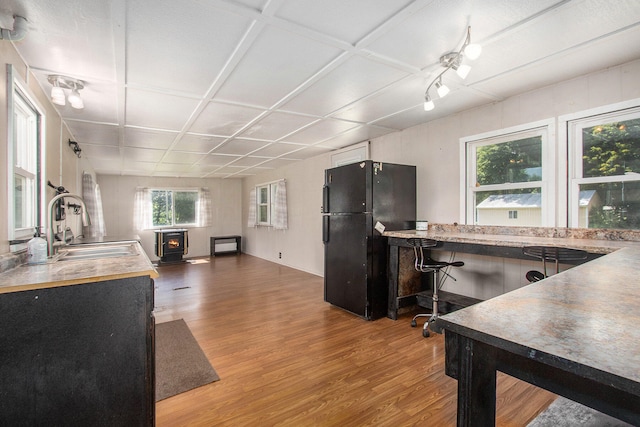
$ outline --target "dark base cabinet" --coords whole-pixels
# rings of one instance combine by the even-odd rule
[[[155,421],[155,363],[153,303],[153,282],[148,275],[124,279],[28,291],[0,294],[0,426],[152,426]]]

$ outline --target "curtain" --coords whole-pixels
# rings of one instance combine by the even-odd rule
[[[274,209],[272,225],[275,229],[282,229],[284,230],[288,229],[287,206],[286,181],[282,180],[277,183],[276,188]]]
[[[151,194],[148,188],[137,188],[136,190],[134,204],[134,230],[143,230],[151,228],[152,209]]]
[[[210,193],[207,188],[200,188],[197,209],[198,227],[207,227],[211,226],[211,210],[212,206]]]
[[[91,223],[89,226],[83,227],[83,235],[86,237],[98,237],[106,235],[106,230],[103,213],[101,195],[98,185],[94,183],[93,177],[91,174],[83,173],[82,180],[82,195]]]
[[[248,227],[256,227],[256,220],[257,222],[256,213],[256,192],[255,188],[250,191],[249,202],[249,204]]]
[[[95,185],[96,203],[98,222],[98,235],[103,236],[107,236],[105,223],[104,221],[103,208],[100,188],[98,184]]]

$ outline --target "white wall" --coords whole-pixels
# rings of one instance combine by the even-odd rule
[[[103,175],[97,175],[97,182],[100,187],[102,197],[106,231],[108,236],[117,237],[128,237],[134,235],[140,236],[143,248],[151,260],[158,260],[155,255],[154,240],[155,236],[152,230],[134,230],[133,222],[134,202],[136,187],[175,188],[193,188],[206,187],[210,191],[212,203],[212,226],[204,228],[189,228],[189,251],[186,257],[210,256],[210,237],[243,233],[241,224],[242,212],[241,194],[242,184],[240,179],[159,178]]]
[[[433,223],[449,223],[460,222],[460,138],[468,136],[564,115],[640,97],[640,59],[620,66],[614,67],[473,109],[377,138],[371,141],[371,159],[378,161],[417,165],[417,218],[428,220]],[[247,239],[246,252],[266,259],[322,275],[323,261],[320,208],[322,201],[323,170],[331,165],[329,156],[320,156],[245,180],[242,191],[243,217],[243,233]],[[525,284],[524,271],[537,266],[535,263],[496,259],[458,254],[468,264],[456,274],[459,280],[446,286],[458,286],[465,294],[487,299]],[[264,229],[246,228],[249,192],[254,185],[286,177],[288,186],[294,190],[289,193],[290,213],[289,230],[281,232]],[[283,259],[277,259],[278,251],[283,251]]]
[[[0,169],[0,200],[5,201],[4,208],[0,210],[0,255],[9,254],[8,209],[8,195],[7,191],[11,178],[6,174],[8,139],[7,130],[7,78],[6,65],[10,64],[14,66],[14,71],[27,85],[29,94],[42,110],[45,120],[45,126],[43,130],[44,148],[44,186],[45,200],[41,214],[42,224],[46,226],[46,206],[51,198],[55,195],[55,190],[46,186],[46,181],[51,180],[53,184],[63,186],[71,193],[81,194],[81,175],[83,170],[93,173],[91,166],[82,159],[77,158],[68,145],[68,140],[73,138],[68,129],[51,103],[47,92],[39,86],[36,78],[30,73],[10,42],[3,40],[0,44],[0,57],[2,61],[0,68]],[[70,226],[76,236],[81,232],[81,224],[79,216],[71,215],[68,210],[66,223],[61,223],[62,227]],[[26,245],[16,246],[13,250],[26,249]]]
[[[285,167],[253,177],[245,178],[242,187],[242,206],[243,247],[246,253],[312,273],[319,275],[323,274],[324,247],[322,242],[321,225],[322,188],[324,183],[324,170],[332,166],[330,155],[323,155],[301,162],[297,162]],[[269,227],[247,227],[249,194],[256,185],[273,181],[286,178],[287,192],[288,230],[274,230]],[[282,258],[277,257],[282,252]]]

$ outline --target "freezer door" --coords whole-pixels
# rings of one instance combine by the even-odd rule
[[[323,212],[328,213],[342,213],[367,212],[367,196],[371,197],[367,187],[367,175],[369,168],[370,162],[361,162],[325,170],[325,184],[323,196],[324,203]]]
[[[328,231],[325,243],[325,301],[368,319],[370,315],[368,297],[368,242],[367,231],[370,227],[370,216],[363,214],[354,214],[352,215],[331,215],[326,217]]]

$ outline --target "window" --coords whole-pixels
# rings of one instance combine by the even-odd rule
[[[9,238],[19,240],[32,236],[35,228],[41,225],[40,217],[42,189],[40,185],[41,180],[41,128],[42,116],[38,109],[25,90],[25,85],[19,81],[13,72],[13,68],[9,65],[7,69],[8,79],[9,132],[8,179],[11,184],[9,198],[13,207],[9,209]]]
[[[551,180],[554,167],[549,157],[550,149],[549,143],[552,123],[548,121],[521,128],[515,128],[489,134],[472,137],[463,140],[467,171],[464,195],[466,224],[489,225],[545,226],[551,222],[554,214],[552,190],[545,184]]]
[[[265,226],[271,226],[276,229],[288,229],[287,199],[286,184],[286,180],[280,180],[275,182],[258,185],[250,192],[248,224],[249,227],[254,227],[258,225]]]
[[[159,189],[137,188],[134,203],[134,229],[141,230],[162,227],[182,226],[207,227],[211,225],[211,198],[208,188],[194,189]]]
[[[152,226],[157,227],[195,225],[197,208],[198,194],[197,190],[180,191],[170,190],[151,190],[152,212]]]
[[[274,206],[276,189],[277,187],[275,183],[264,185],[256,187],[257,193],[257,223],[261,225],[271,225],[272,212],[276,212]]]
[[[570,121],[569,125],[571,153],[570,162],[571,180],[569,190],[569,209],[570,225],[576,227],[599,228],[640,229],[640,108],[629,109]]]

